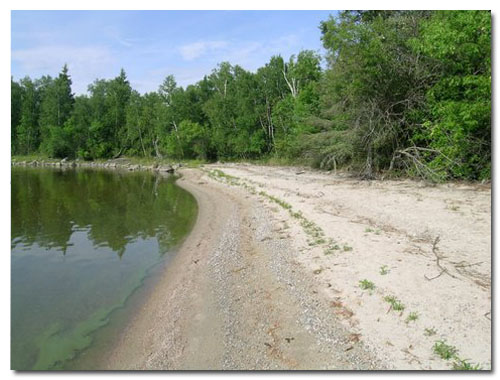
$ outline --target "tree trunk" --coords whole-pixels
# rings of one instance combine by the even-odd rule
[[[154,148],[155,150],[155,154],[157,158],[162,158],[163,156],[159,153],[158,144],[158,138],[157,135],[153,141]]]
[[[293,78],[291,78],[291,83],[287,77],[285,69],[285,63],[284,63],[282,72],[285,80],[291,92],[293,98],[296,98],[297,94],[297,83],[295,79]]]
[[[175,120],[173,120],[172,123],[174,127],[176,135],[179,145],[179,146],[181,153],[181,154],[184,159],[184,154],[182,146],[178,132],[178,129]]]
[[[138,127],[139,131],[139,134],[141,145],[143,151],[144,157],[146,157],[146,153],[145,148],[143,142],[142,136],[141,129],[142,128]]]
[[[373,177],[373,150],[371,142],[368,147],[367,160],[366,158],[365,171],[363,177],[363,178],[368,179],[372,179]]]

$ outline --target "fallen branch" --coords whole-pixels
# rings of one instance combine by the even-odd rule
[[[461,262],[456,264],[455,266],[456,268],[460,268],[469,267],[482,264],[483,262],[483,261],[470,264],[464,261]]]
[[[439,269],[440,269],[440,273],[437,276],[430,278],[425,275],[423,277],[429,281],[431,281],[439,277],[444,273],[455,279],[457,279],[457,277],[453,275],[449,272],[447,268],[443,267],[440,262],[444,257],[445,256],[442,256],[438,255],[437,250],[438,250],[437,245],[438,244],[440,240],[440,236],[438,235],[434,241],[432,247],[432,251],[436,258],[436,264]]]

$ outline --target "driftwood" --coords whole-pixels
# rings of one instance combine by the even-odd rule
[[[450,273],[447,268],[443,267],[440,262],[444,257],[445,256],[440,256],[437,252],[438,248],[436,247],[440,240],[440,236],[437,236],[433,243],[432,250],[432,251],[436,258],[436,264],[439,269],[440,269],[440,273],[436,276],[430,278],[425,275],[423,277],[429,281],[433,280],[439,277],[444,273],[445,273],[451,277],[457,279],[457,277]]]

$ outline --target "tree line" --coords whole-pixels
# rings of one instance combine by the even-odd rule
[[[117,77],[109,80],[99,79],[90,84],[86,95],[73,95],[67,65],[55,79],[47,75],[35,80],[28,77],[11,82],[11,149],[15,155],[45,154],[50,157],[67,157],[88,160],[117,157],[121,155],[178,159],[222,160],[276,158],[299,161],[328,170],[343,168],[368,178],[387,172],[438,180],[449,179],[483,180],[491,177],[491,15],[489,11],[343,11],[319,24],[326,55],[322,57],[314,51],[304,50],[286,60],[280,56],[274,56],[254,73],[224,61],[198,82],[185,88],[178,86],[173,76],[167,76],[156,92],[141,94],[132,88],[123,69]]]

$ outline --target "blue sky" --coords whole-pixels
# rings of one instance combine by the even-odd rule
[[[85,93],[88,85],[97,78],[111,78],[117,75],[122,66],[125,70],[133,87],[142,93],[156,90],[166,75],[173,74],[180,85],[184,86],[194,83],[210,72],[219,62],[228,61],[253,71],[267,62],[272,55],[281,54],[285,59],[305,48],[323,53],[320,38],[319,23],[335,11],[12,11],[11,36],[11,68],[15,81],[26,75],[36,78],[45,75],[57,75],[64,63],[68,64],[73,81],[73,91],[78,94]]]

